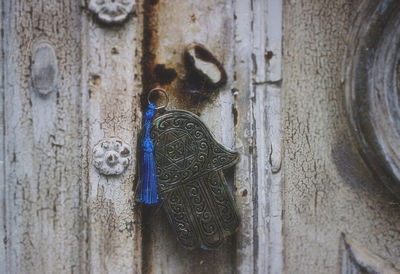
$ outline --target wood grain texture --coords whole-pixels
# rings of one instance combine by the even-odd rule
[[[240,154],[241,159],[237,166],[237,171],[235,175],[236,183],[236,196],[239,212],[242,219],[240,231],[236,239],[236,268],[239,273],[255,273],[254,256],[254,247],[255,247],[253,214],[255,205],[254,188],[253,184],[254,180],[255,165],[253,152],[255,144],[254,135],[254,105],[250,103],[254,95],[251,84],[252,64],[251,60],[252,37],[251,33],[252,17],[249,16],[252,10],[251,3],[246,1],[234,1],[235,31],[235,46],[234,51],[236,53],[234,65],[235,77],[236,78],[234,87],[237,89],[237,93],[234,107],[237,117],[237,122],[235,125],[235,144]]]
[[[5,205],[6,197],[5,162],[5,133],[4,106],[5,88],[4,67],[5,69],[4,54],[4,39],[1,39],[0,46],[0,112],[0,153],[0,207],[0,273],[6,273],[6,242],[3,240],[6,239],[6,207]],[[4,28],[4,3],[0,0],[0,29],[3,30]]]
[[[6,273],[69,273],[78,271],[82,261],[78,251],[82,248],[80,222],[81,146],[80,59],[81,61],[80,40],[80,8],[77,1],[2,1],[4,76],[4,102],[5,164],[4,207],[2,212],[5,223],[5,236],[2,240],[6,246],[5,258]],[[31,88],[31,70],[33,50],[36,44],[43,41],[53,48],[57,59],[60,76],[56,79],[58,88],[44,97]]]
[[[340,83],[341,63],[345,48],[345,38],[352,20],[352,15],[359,5],[359,1],[297,1],[285,0],[284,5],[284,41],[282,125],[284,134],[284,144],[283,175],[285,179],[284,200],[284,264],[286,273],[332,273],[338,270],[340,234],[344,232],[380,256],[393,262],[397,262],[400,255],[398,247],[400,243],[399,230],[399,206],[395,199],[377,180],[364,164],[352,141],[343,107],[344,93]]]
[[[0,154],[4,161],[4,179],[0,179],[0,211],[0,272],[21,273],[278,273],[331,273],[340,270],[340,236],[342,231],[384,259],[396,263],[400,255],[400,221],[398,201],[383,187],[364,164],[354,145],[343,108],[344,92],[340,83],[341,63],[352,16],[359,4],[358,0],[323,1],[309,0],[285,0],[283,4],[284,16],[282,36],[281,1],[260,1],[137,1],[138,13],[123,25],[106,27],[98,24],[74,1],[35,1],[2,1],[1,9],[3,30],[1,80],[2,103],[4,140],[0,140]],[[179,246],[162,209],[139,206],[134,200],[136,156],[122,175],[110,177],[100,175],[92,165],[92,148],[104,138],[119,137],[132,147],[134,156],[147,90],[159,85],[169,91],[172,109],[185,109],[199,114],[221,143],[240,152],[241,161],[225,174],[236,200],[242,220],[240,230],[219,249],[187,251]],[[185,47],[194,42],[203,44],[226,69],[227,85],[210,92],[208,99],[199,99],[186,77],[188,70],[183,61]],[[38,42],[45,42],[54,48],[59,71],[57,89],[45,96],[37,94],[31,87],[31,70],[32,50]],[[284,196],[283,243],[281,181],[285,179]],[[281,169],[281,135],[283,129],[284,155]],[[281,41],[284,37],[283,60]]]
[[[242,227],[237,237],[236,265],[238,273],[282,273],[281,198],[281,186],[280,163],[281,159],[280,140],[280,93],[281,71],[280,63],[281,57],[281,1],[255,1],[251,2],[235,1],[235,86],[238,90],[234,107],[237,114],[237,122],[235,129],[236,145],[241,155],[241,160],[236,170],[237,199],[242,217]]]
[[[141,273],[141,218],[139,212],[138,205],[135,201],[134,185],[136,169],[136,143],[141,124],[140,104],[139,95],[141,91],[139,66],[140,60],[140,29],[137,18],[133,17],[122,26],[102,27],[87,16],[82,30],[83,36],[83,83],[82,87],[84,116],[83,121],[85,148],[85,159],[83,173],[83,179],[86,185],[86,194],[83,198],[87,209],[87,231],[89,240],[88,257],[88,271],[92,273]],[[102,140],[111,137],[119,138],[132,147],[133,160],[121,175],[107,176],[100,174],[92,163],[92,148]]]
[[[143,4],[144,21],[143,66],[144,88],[149,89],[158,86],[164,87],[170,94],[170,108],[186,109],[199,115],[223,144],[239,151],[241,158],[235,169],[226,173],[228,183],[234,190],[238,207],[242,220],[241,226],[236,235],[217,250],[211,251],[197,250],[188,252],[179,246],[162,211],[158,209],[146,209],[143,214],[146,215],[144,225],[144,260],[143,271],[154,273],[207,273],[264,273],[267,269],[272,273],[279,273],[282,269],[280,166],[280,137],[279,133],[280,101],[279,88],[280,78],[281,34],[281,1],[253,2],[235,1],[231,3],[224,1],[199,2],[160,1]],[[192,85],[187,78],[189,68],[183,64],[183,54],[186,47],[193,42],[202,44],[221,62],[227,73],[227,85],[211,93],[209,100],[201,100],[194,96],[195,91],[187,87]],[[271,50],[273,57],[265,58]]]
[[[151,39],[145,40],[143,61],[144,65],[144,93],[148,92],[150,88],[160,86],[166,89],[169,95],[170,101],[169,109],[183,109],[191,111],[199,115],[206,125],[211,129],[217,140],[229,148],[233,148],[234,138],[232,109],[233,97],[229,89],[229,84],[215,92],[210,100],[202,101],[196,100],[190,95],[185,78],[188,71],[184,64],[183,56],[186,47],[190,44],[195,42],[203,45],[222,63],[225,68],[230,68],[233,59],[232,48],[232,8],[229,2],[223,1],[200,2],[192,1],[158,1],[158,3],[147,2],[144,6],[145,22],[145,38],[151,35]],[[170,226],[163,210],[159,208],[151,209],[147,208],[144,213],[145,217],[144,230],[144,273],[231,273],[235,268],[232,255],[235,250],[233,239],[229,238],[218,250],[207,251],[199,249],[191,251],[185,250],[178,244],[173,230]],[[232,175],[227,176],[228,184],[232,187]],[[170,79],[169,75],[177,75]]]

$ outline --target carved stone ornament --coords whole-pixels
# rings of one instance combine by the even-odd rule
[[[213,249],[221,245],[226,237],[234,233],[238,228],[240,222],[236,207],[227,185],[222,170],[232,166],[238,162],[239,158],[238,153],[230,150],[217,142],[209,130],[197,116],[189,112],[181,110],[169,111],[153,120],[150,131],[150,136],[154,143],[154,154],[157,172],[158,192],[170,223],[177,235],[177,239],[182,246],[189,249],[200,247],[207,249]]]
[[[122,173],[130,163],[132,155],[130,146],[121,140],[117,138],[110,138],[103,140],[99,143],[93,148],[93,164],[101,174],[106,175],[118,175]]]
[[[367,0],[362,2],[353,26],[349,33],[347,49],[345,54],[342,80],[345,88],[347,114],[361,153],[368,165],[386,186],[400,198],[400,88],[400,2],[396,0],[374,1]]]
[[[128,17],[128,15],[132,13],[135,5],[135,0],[89,0],[88,9],[95,14],[95,15],[102,23],[111,24],[116,24],[124,22]]]

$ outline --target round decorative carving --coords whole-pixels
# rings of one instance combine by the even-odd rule
[[[349,35],[348,46],[345,54],[343,76],[342,80],[344,84],[346,97],[346,107],[352,129],[358,141],[360,150],[368,165],[387,187],[400,198],[400,112],[399,83],[400,39],[400,2],[396,0],[386,0],[384,1],[364,1],[360,6],[359,11]]]
[[[101,174],[106,175],[118,175],[122,173],[126,168],[131,161],[132,155],[130,146],[118,138],[110,138],[103,140],[99,143],[93,148],[93,164]]]
[[[132,13],[135,4],[135,0],[90,0],[89,2],[88,9],[95,14],[95,15],[102,23],[111,24],[116,24],[124,22],[128,17],[128,15]]]

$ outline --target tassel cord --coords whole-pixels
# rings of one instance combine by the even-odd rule
[[[157,186],[156,177],[156,172],[153,152],[154,150],[154,146],[152,141],[150,137],[150,131],[151,121],[154,116],[154,112],[155,108],[154,104],[150,104],[145,114],[145,133],[144,138],[142,144],[143,157],[142,162],[141,187],[140,196],[140,201],[146,204],[154,204],[158,202]]]

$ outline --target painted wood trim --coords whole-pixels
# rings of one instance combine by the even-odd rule
[[[235,85],[239,91],[235,103],[238,114],[238,123],[236,127],[236,144],[240,149],[242,159],[236,170],[237,198],[243,221],[243,227],[237,237],[237,268],[239,273],[282,273],[282,214],[280,165],[281,161],[280,126],[281,45],[282,13],[282,1],[255,1],[251,2],[237,1],[235,5],[235,72],[236,78]]]

